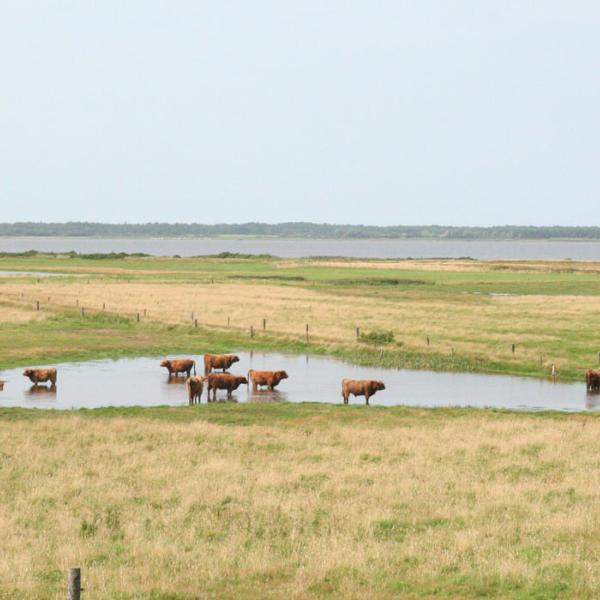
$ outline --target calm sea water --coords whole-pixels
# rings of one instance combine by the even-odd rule
[[[600,407],[600,394],[587,394],[584,383],[560,383],[526,378],[462,373],[444,373],[363,367],[350,364],[334,359],[277,353],[239,352],[240,362],[232,366],[231,373],[246,375],[248,369],[287,370],[289,378],[282,381],[275,392],[261,391],[254,393],[243,384],[233,395],[235,402],[310,402],[341,403],[341,383],[342,378],[376,379],[385,381],[386,390],[377,392],[370,401],[372,405],[402,405],[432,407],[449,406],[493,407],[520,410],[597,411]],[[55,389],[47,385],[33,386],[22,374],[22,368],[0,372],[0,378],[6,380],[4,391],[0,392],[0,407],[77,408],[90,408],[106,406],[133,406],[184,405],[188,404],[183,376],[169,379],[166,370],[159,366],[160,357],[57,364],[58,376]],[[364,398],[350,398],[351,404],[364,404]],[[202,372],[202,357],[195,356],[196,361]],[[225,399],[225,392],[218,392],[217,399]],[[206,391],[201,400],[206,403]]]
[[[600,260],[600,241],[441,241],[419,240],[336,240],[248,239],[200,238],[196,239],[72,238],[38,237],[16,238],[0,237],[0,252],[20,252],[31,250],[58,252],[76,251],[81,253],[140,252],[158,256],[191,256],[217,254],[223,252],[232,252],[250,254],[270,254],[283,257],[328,256],[346,256],[364,258],[447,258],[470,257],[477,259],[555,259]]]

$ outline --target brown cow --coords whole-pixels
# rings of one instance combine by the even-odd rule
[[[187,392],[188,390],[189,405],[193,405],[195,403],[201,403],[201,397],[203,392],[204,382],[206,379],[206,377],[200,376],[192,376],[185,381]]]
[[[216,401],[216,395],[217,389],[227,390],[227,398],[231,399],[233,391],[237,389],[242,384],[247,384],[248,380],[242,376],[237,376],[227,373],[211,373],[206,377],[207,383],[207,390],[208,400],[210,403],[210,392],[213,391],[213,402]]]
[[[44,383],[49,381],[53,387],[56,383],[57,376],[57,372],[56,368],[38,369],[34,369],[28,368],[23,371],[23,376],[28,377],[33,384],[36,385],[42,382]]]
[[[258,391],[258,386],[267,386],[269,391],[273,391],[274,387],[278,385],[282,379],[287,379],[288,375],[286,371],[282,370],[278,371],[266,371],[252,370],[252,369],[248,371],[247,379],[252,383],[254,392]]]
[[[585,374],[586,386],[588,391],[600,391],[600,370],[588,369]]]
[[[230,368],[232,364],[239,361],[239,357],[234,354],[205,354],[204,359],[205,375],[208,375],[214,369],[222,369],[222,372],[224,373]]]
[[[364,396],[366,401],[366,405],[369,405],[369,398],[375,394],[378,390],[385,390],[385,386],[382,381],[372,380],[362,380],[342,379],[342,395],[344,400],[344,404],[348,404],[350,393],[356,397],[359,396]]]
[[[168,368],[169,374],[169,378],[174,373],[177,378],[178,373],[185,373],[188,379],[193,369],[194,374],[196,374],[195,361],[192,359],[177,359],[173,360],[165,360],[161,361],[160,366]]]

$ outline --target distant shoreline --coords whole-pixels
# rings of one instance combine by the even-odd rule
[[[414,226],[400,225],[378,226],[297,222],[271,224],[265,223],[218,224],[210,225],[195,223],[170,223],[116,224],[77,222],[62,223],[19,222],[15,223],[0,223],[0,238],[23,238],[140,239],[189,240],[318,240],[323,241],[344,240],[357,241],[361,240],[434,241],[456,242],[475,241],[591,241],[600,241],[600,226],[531,226],[509,225],[486,227],[427,225]]]
[[[600,238],[571,237],[527,238],[453,238],[431,237],[339,237],[316,237],[261,235],[214,235],[206,236],[136,235],[37,235],[18,235],[0,235],[1,240],[45,240],[124,240],[132,241],[136,240],[193,241],[228,241],[261,240],[268,241],[337,242],[351,242],[362,243],[385,242],[464,243],[480,242],[493,243],[523,243],[527,242],[540,243],[563,242],[600,243]]]

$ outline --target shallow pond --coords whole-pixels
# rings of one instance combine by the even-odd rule
[[[357,366],[332,359],[273,353],[239,352],[240,362],[234,365],[230,372],[245,375],[250,368],[274,370],[285,369],[290,378],[282,381],[276,392],[261,391],[255,394],[244,385],[233,394],[234,401],[243,402],[304,401],[341,403],[340,382],[342,378],[379,379],[384,381],[387,389],[376,394],[371,400],[372,405],[404,405],[430,407],[453,406],[491,407],[524,410],[542,410],[579,411],[600,409],[600,395],[587,394],[584,383],[553,383],[548,381],[517,377],[370,368]],[[32,387],[28,379],[22,376],[22,368],[0,372],[0,378],[6,380],[4,391],[0,392],[0,406],[52,408],[91,408],[107,406],[147,406],[187,404],[184,376],[169,379],[166,370],[159,367],[160,357],[94,361],[58,364],[58,381],[55,389],[45,386]],[[350,397],[350,403],[364,403],[364,398]],[[200,375],[203,357],[196,357]],[[218,398],[225,398],[225,392],[218,392]],[[201,401],[206,403],[206,391]]]

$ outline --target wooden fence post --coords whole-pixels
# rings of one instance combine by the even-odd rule
[[[309,324],[306,324],[306,341],[308,344],[309,340]]]
[[[251,324],[250,331],[250,337],[253,338],[254,336],[254,328]]]
[[[515,354],[515,351],[516,347],[514,343],[512,345],[512,354]]]
[[[102,308],[103,311],[105,311],[106,307],[105,303],[103,303]]]
[[[266,331],[266,319],[263,318],[263,331]]]
[[[431,345],[430,344],[430,339],[428,335],[426,338],[427,346]]]
[[[356,338],[359,339],[360,337],[360,328],[358,327],[356,327]]]
[[[81,568],[70,568],[68,575],[68,600],[80,600],[82,588],[81,587]]]
[[[196,318],[194,321],[194,327],[197,328],[198,326],[198,321]]]
[[[37,301],[36,302],[36,310],[39,311],[40,309],[40,304],[39,300]]]
[[[138,312],[136,316],[137,320],[137,322],[140,322],[140,313]]]
[[[81,307],[81,317],[85,317],[85,311],[84,307]]]

